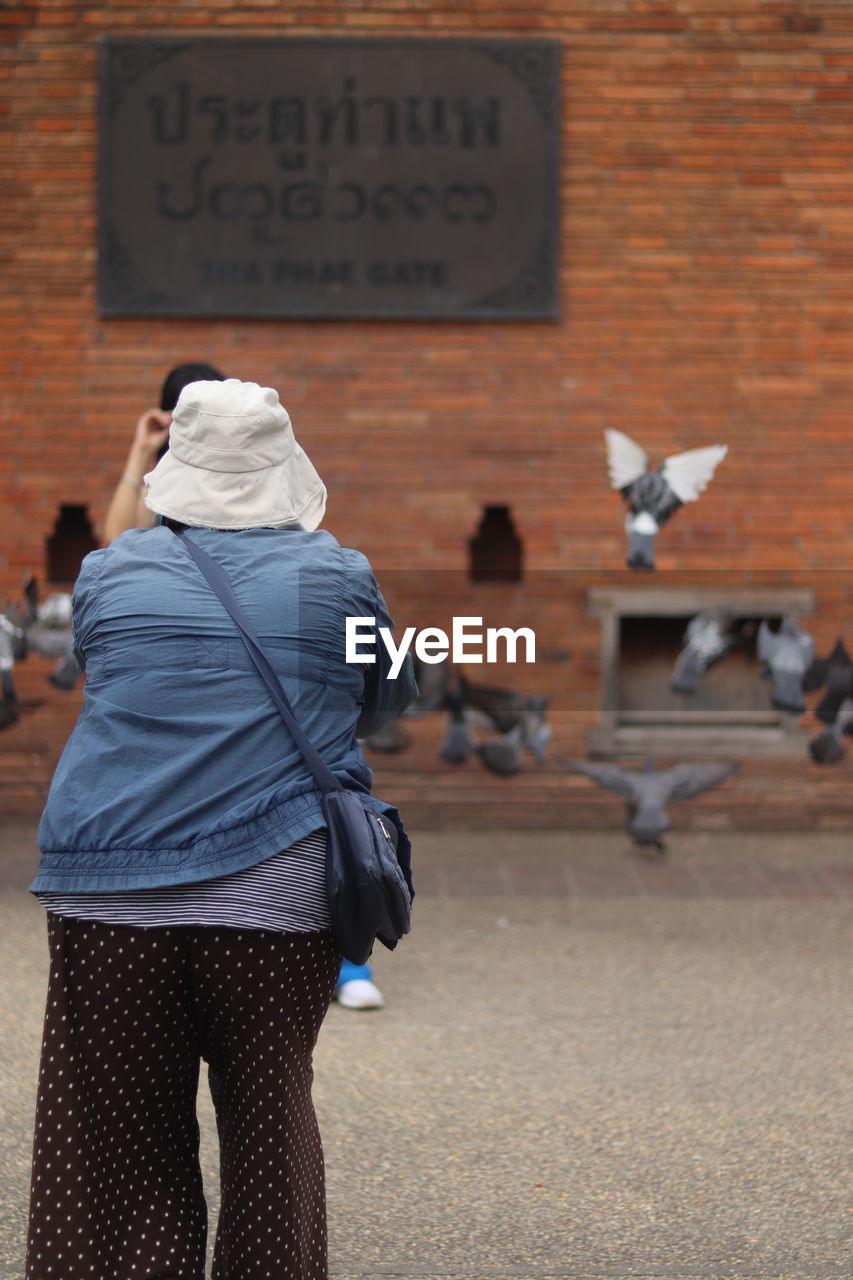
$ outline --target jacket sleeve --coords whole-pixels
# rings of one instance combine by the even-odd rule
[[[86,672],[86,651],[97,621],[97,600],[100,577],[103,568],[105,552],[102,548],[88,554],[84,559],[72,593],[72,651],[82,671]]]
[[[374,662],[364,661],[362,667],[364,682],[362,706],[356,728],[356,735],[360,738],[370,736],[399,716],[416,700],[418,693],[411,656],[407,653],[397,674],[392,676],[392,669],[395,665],[393,656],[380,635],[380,627],[393,632],[393,622],[378,584],[366,561],[359,555],[361,566],[350,578],[350,597],[348,605],[350,616],[373,619],[373,643],[365,642],[362,651],[374,658]],[[363,635],[369,636],[372,627],[363,622],[360,628]],[[400,636],[394,636],[395,646],[400,644]]]

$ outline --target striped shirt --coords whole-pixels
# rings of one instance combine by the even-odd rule
[[[108,923],[148,927],[190,926],[205,925],[263,930],[305,932],[329,928],[330,922],[325,885],[326,830],[319,829],[278,854],[250,868],[211,880],[157,888],[126,890],[114,893],[96,892],[41,892],[36,896],[45,908],[53,914]]]

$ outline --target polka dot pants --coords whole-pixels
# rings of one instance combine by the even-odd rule
[[[325,1191],[322,1149],[311,1097],[312,1051],[334,989],[340,958],[329,932],[281,933],[207,927],[139,928],[48,916],[51,963],[36,1116],[26,1280],[204,1280],[207,1218],[198,1158],[199,1137],[195,1106],[200,1060],[207,1061],[220,1141],[222,1201],[214,1255],[212,1280],[325,1280],[327,1275]]]

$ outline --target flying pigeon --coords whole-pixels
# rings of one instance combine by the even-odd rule
[[[846,754],[843,736],[853,736],[853,698],[844,698],[840,703],[835,721],[809,741],[808,751],[816,764],[834,764],[839,762]]]
[[[655,568],[654,553],[655,537],[660,528],[682,504],[696,500],[712,478],[716,467],[727,453],[727,445],[717,445],[691,450],[667,457],[654,471],[649,472],[647,454],[631,438],[619,431],[608,428],[605,432],[609,476],[612,487],[620,490],[629,507],[626,524],[629,541],[627,563],[629,568],[637,570],[651,570]]]
[[[652,847],[662,854],[667,851],[662,837],[672,828],[665,807],[668,802],[686,800],[716,786],[739,768],[734,762],[721,762],[689,764],[683,763],[664,771],[657,771],[653,760],[647,758],[642,771],[625,770],[613,765],[573,759],[561,762],[572,771],[585,775],[603,787],[622,795],[628,802],[627,830],[641,853]]]
[[[825,688],[824,696],[815,708],[814,715],[825,724],[834,725],[844,698],[853,695],[853,662],[847,652],[842,640],[838,639],[830,653],[823,659],[816,658],[812,661],[803,678],[803,690],[809,692]]]
[[[762,676],[772,680],[772,705],[781,711],[799,715],[805,711],[805,703],[803,697],[803,679],[814,658],[814,641],[808,633],[787,617],[783,617],[776,631],[767,619],[762,620],[758,632],[756,650]]]
[[[731,615],[721,610],[707,610],[697,615],[689,622],[685,632],[683,645],[676,662],[670,685],[672,691],[686,695],[695,694],[700,676],[723,658],[741,637]]]

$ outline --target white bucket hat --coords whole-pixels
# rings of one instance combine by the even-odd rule
[[[291,422],[274,389],[235,379],[220,381],[200,381],[188,384],[182,391],[173,412],[168,450],[153,470],[144,477],[148,491],[144,503],[156,513],[195,528],[241,529],[299,522],[307,530],[317,529],[324,515],[327,491],[311,462],[294,438]]]

